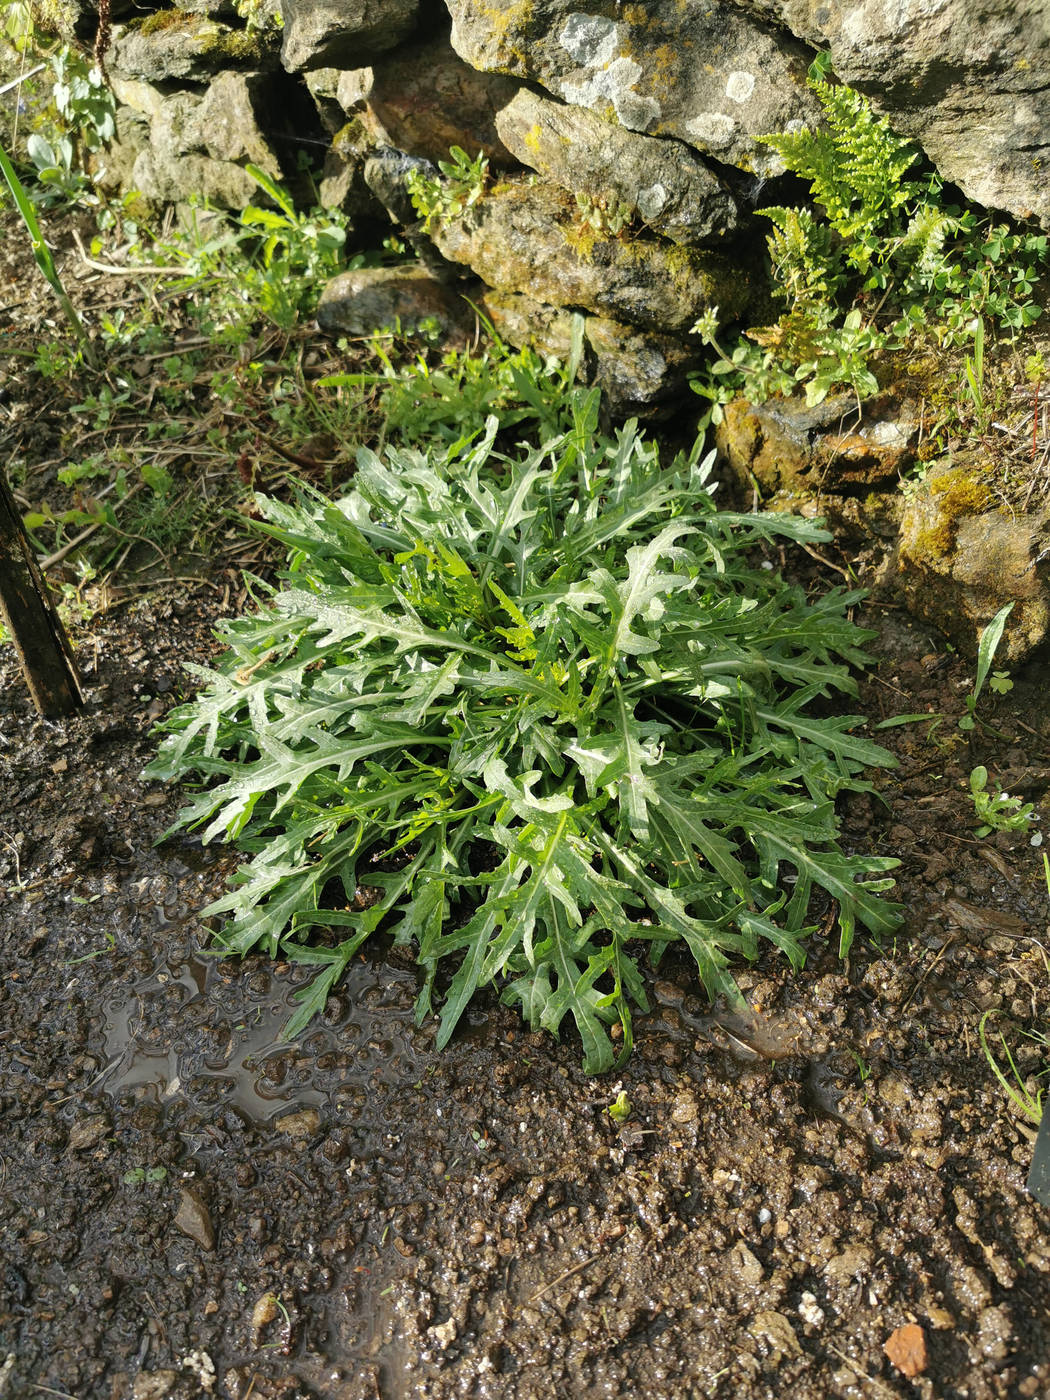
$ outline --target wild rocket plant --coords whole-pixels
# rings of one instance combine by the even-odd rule
[[[814,712],[831,695],[854,691],[848,664],[865,662],[862,633],[845,616],[858,594],[836,591],[814,601],[751,559],[767,543],[826,539],[810,520],[718,511],[707,484],[710,461],[680,458],[668,467],[630,423],[612,441],[597,434],[598,396],[578,394],[569,430],[538,448],[499,453],[496,426],[436,450],[360,451],[352,491],[334,504],[304,490],[294,505],[261,499],[268,532],[291,551],[284,583],[263,593],[254,614],[222,624],[227,653],[214,670],[195,668],[204,689],[165,721],[166,737],[148,777],[195,780],[197,790],[173,827],[235,842],[246,857],[228,892],[204,913],[228,917],[218,944],[231,955],[259,949],[317,969],[287,1032],[296,1034],[320,1008],[351,957],[374,932],[412,950],[424,974],[419,1018],[440,1007],[439,1047],[446,1044],[477,989],[492,985],[535,1026],[557,1033],[569,1017],[578,1030],[588,1071],[607,1070],[618,1056],[609,1031],[622,1027],[621,1060],[630,1051],[632,1010],[648,1007],[640,960],[684,943],[709,994],[740,1000],[729,966],[771,944],[800,966],[816,903],[837,909],[842,953],[859,923],[878,935],[897,923],[896,907],[879,898],[894,860],[840,849],[834,803],[839,791],[864,788],[863,768],[892,762],[887,752],[853,732],[859,717]]]

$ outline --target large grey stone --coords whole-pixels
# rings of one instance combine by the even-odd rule
[[[725,321],[738,316],[748,301],[748,274],[714,254],[646,239],[606,238],[580,222],[574,200],[552,186],[507,182],[488,193],[464,216],[432,230],[434,242],[447,259],[467,264],[490,287],[525,293],[552,305],[584,308],[629,324],[667,332],[686,332],[700,315],[716,306]]]
[[[430,323],[438,325],[444,337],[463,340],[474,330],[475,315],[463,297],[419,267],[402,267],[353,269],[339,275],[326,285],[318,306],[317,319],[319,326],[327,332],[363,337],[383,329],[395,328],[407,335]]]
[[[173,9],[158,12],[143,22],[127,26],[114,26],[112,43],[107,56],[107,66],[112,74],[154,82],[205,82],[224,69],[263,70],[278,67],[278,40],[273,31],[236,29],[226,24],[194,12]]]
[[[282,63],[293,72],[329,67],[355,69],[368,65],[379,55],[395,47],[413,33],[419,13],[419,0],[281,0],[284,28]]]
[[[624,128],[649,134],[674,136],[719,159],[764,177],[783,170],[778,157],[755,137],[819,118],[819,107],[804,81],[812,55],[802,44],[726,4],[714,5],[705,0],[652,0],[645,5],[624,5],[611,14],[609,5],[577,0],[549,0],[541,6],[530,0],[447,0],[453,18],[452,45],[471,66],[534,80],[563,100],[615,118]]]
[[[1050,228],[1050,183],[1046,174],[1050,160],[1050,7],[1045,0],[985,0],[977,6],[968,0],[797,0],[736,0],[758,16],[785,25],[814,46],[831,50],[837,75],[869,96],[897,129],[919,141],[942,174],[959,185],[974,201],[1024,217],[1033,215]]]
[[[121,101],[150,120],[150,140],[136,156],[131,183],[149,201],[181,203],[193,197],[204,198],[226,209],[240,209],[260,199],[259,187],[242,167],[251,161],[275,179],[283,178],[280,164],[261,127],[272,90],[270,75],[228,72],[219,75],[201,96],[187,90],[169,95],[144,82],[114,81]]]
[[[498,135],[495,119],[497,111],[511,99],[521,84],[500,74],[476,72],[455,53],[446,33],[378,60],[373,64],[370,88],[365,105],[366,118],[372,122],[376,140],[434,161],[447,159],[450,147],[457,144],[472,157],[484,153],[493,168],[516,168],[517,161]]]
[[[635,211],[636,217],[651,229],[677,242],[693,243],[721,236],[738,225],[736,204],[717,176],[682,143],[634,133],[586,108],[562,103],[522,87],[496,116],[496,128],[503,142],[519,160],[572,193],[583,193],[597,201]]]
[[[605,410],[615,418],[635,416],[651,419],[660,416],[686,391],[687,374],[699,361],[696,347],[674,338],[643,330],[600,316],[583,317],[585,368],[588,381],[602,388]],[[570,311],[542,303],[524,294],[486,290],[479,304],[500,337],[516,347],[528,345],[565,363],[571,354],[574,316]]]
[[[689,395],[687,384],[688,372],[697,367],[699,357],[696,349],[674,338],[623,324],[605,317],[588,317],[585,327],[585,338],[593,358],[593,381],[602,388],[607,411],[617,418],[635,416],[654,417]]]
[[[979,460],[934,466],[903,504],[894,581],[912,612],[939,627],[964,654],[974,656],[982,629],[1007,602],[1015,604],[997,655],[1000,662],[1016,665],[1050,638],[1050,512],[1044,506],[1031,513],[1005,510],[993,491],[983,484],[985,464]]]

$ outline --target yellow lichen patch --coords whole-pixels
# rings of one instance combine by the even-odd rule
[[[482,12],[490,27],[491,38],[497,47],[496,71],[512,72],[516,73],[525,71],[527,67],[526,53],[523,44],[514,41],[523,38],[532,18],[533,0],[519,0],[508,5],[484,5]]]
[[[646,50],[650,79],[668,87],[676,81],[681,64],[681,49],[669,44],[664,44]]]

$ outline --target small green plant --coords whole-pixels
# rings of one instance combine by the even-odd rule
[[[989,672],[1004,630],[1006,621],[1015,604],[1011,603],[1000,609],[984,630],[978,644],[977,667],[974,686],[965,699],[965,713],[956,721],[960,730],[969,731],[979,724],[990,733],[997,734],[977,713],[977,703],[987,681],[988,688],[995,694],[1005,694],[1013,689],[1013,682],[1006,671]],[[928,711],[890,717],[876,724],[876,730],[899,727],[903,725],[925,723],[930,725],[926,738],[931,741],[936,730],[947,717],[944,713]]]
[[[247,206],[240,215],[242,228],[250,232],[257,229],[264,231],[260,254],[261,265],[252,289],[261,309],[280,329],[290,329],[298,321],[301,309],[310,295],[318,295],[323,282],[342,269],[346,230],[345,218],[334,211],[316,211],[312,214],[301,214],[296,210],[288,193],[257,166],[250,164],[245,169],[276,205],[276,209]]]
[[[1042,312],[1032,293],[1047,261],[1050,244],[1045,233],[1016,232],[945,202],[938,177],[918,172],[921,153],[915,145],[898,137],[862,95],[829,80],[830,64],[815,64],[808,82],[820,101],[827,126],[762,137],[780,156],[786,168],[808,181],[815,209],[774,207],[758,211],[773,222],[768,242],[775,295],[787,306],[776,326],[753,329],[727,352],[716,343],[711,318],[701,318],[692,329],[715,349],[718,358],[692,386],[712,403],[706,421],[720,421],[723,404],[737,392],[756,402],[801,385],[811,406],[821,402],[833,388],[849,389],[861,400],[878,390],[876,367],[881,356],[927,337],[947,346],[975,338],[964,379],[984,432],[992,414],[983,385],[985,321],[1013,334],[1034,322]]]
[[[604,237],[618,237],[629,228],[638,213],[635,205],[603,195],[593,196],[585,192],[576,192],[575,199],[580,221]]]
[[[632,1107],[625,1090],[621,1089],[614,1100],[609,1104],[606,1111],[611,1119],[618,1125],[627,1121],[631,1115]]]
[[[382,370],[330,375],[317,380],[317,389],[334,388],[359,404],[363,391],[377,396],[376,412],[382,424],[382,439],[411,445],[436,439],[451,443],[473,434],[477,424],[494,415],[502,431],[527,429],[545,439],[569,427],[576,374],[583,354],[583,317],[574,317],[571,349],[565,363],[541,356],[528,345],[517,350],[503,342],[489,321],[479,315],[489,341],[484,351],[445,350],[435,365],[424,351],[408,362],[396,361],[379,336],[372,345]]]
[[[157,1185],[164,1182],[167,1178],[167,1169],[163,1167],[136,1167],[123,1174],[123,1183],[130,1186]]]
[[[977,666],[974,687],[965,699],[966,714],[959,719],[958,727],[965,731],[972,730],[977,723],[983,723],[977,714],[977,703],[987,678],[1004,631],[1006,622],[1015,604],[1011,603],[1001,608],[984,629],[978,647]],[[1004,672],[997,672],[990,688],[996,693],[1004,693],[1012,688],[1012,683]]]
[[[246,29],[250,32],[255,31],[264,32],[268,31],[279,32],[284,28],[284,17],[279,5],[268,4],[266,0],[234,0],[234,7],[238,15],[244,20]]]
[[[993,412],[988,406],[985,396],[984,375],[984,322],[982,318],[977,318],[975,325],[972,358],[968,353],[965,360],[965,383],[975,415],[977,430],[982,435],[988,430]]]
[[[424,230],[428,233],[437,225],[461,215],[476,204],[484,192],[488,170],[488,158],[480,154],[472,160],[460,146],[452,146],[449,153],[450,160],[437,162],[438,175],[426,173],[421,167],[413,168],[407,175],[406,186],[415,209],[422,219]]]
[[[994,830],[1024,830],[1035,819],[1033,803],[1022,804],[1021,798],[1010,796],[997,785],[994,794],[987,791],[989,775],[985,766],[979,764],[971,772],[969,782],[979,824],[974,833],[976,837],[984,837]]]
[[[598,392],[575,395],[570,429],[538,447],[496,452],[497,422],[443,449],[359,451],[352,492],[336,505],[303,491],[296,506],[260,499],[268,533],[292,551],[286,586],[262,592],[257,613],[224,624],[228,653],[216,670],[198,670],[205,689],[165,721],[166,740],[146,775],[201,784],[174,827],[236,842],[247,857],[229,892],[206,912],[229,917],[218,943],[230,955],[258,947],[316,970],[286,1033],[295,1035],[319,1009],[356,950],[379,929],[413,950],[424,977],[416,1012],[424,1018],[441,998],[440,1047],[447,1043],[476,990],[493,983],[533,1026],[557,1033],[568,1016],[577,1024],[588,1071],[607,1070],[617,1058],[609,1028],[622,1028],[621,1061],[630,1052],[632,1008],[648,1008],[638,960],[646,948],[654,964],[672,941],[686,945],[710,994],[742,1001],[728,968],[731,957],[754,958],[766,940],[800,966],[816,888],[835,901],[844,956],[859,922],[877,935],[895,927],[899,912],[881,900],[896,860],[839,849],[834,797],[863,785],[862,768],[892,762],[887,752],[851,732],[859,717],[809,713],[816,699],[855,689],[846,664],[862,662],[865,637],[845,617],[857,593],[835,593],[809,604],[801,590],[747,562],[763,541],[826,539],[812,522],[783,515],[737,515],[716,510],[698,454],[661,466],[660,451],[630,424],[611,442],[597,433]],[[380,893],[365,909],[354,898],[362,882]]]
[[[54,82],[51,98],[60,117],[74,135],[82,153],[99,151],[114,138],[116,101],[97,66],[89,66],[76,50],[64,44],[52,54],[50,61]]]
[[[10,159],[0,145],[0,169],[11,193],[29,238],[35,262],[54,292],[76,338],[85,361],[95,371],[98,367],[97,358],[84,326],[64,287],[43,234],[33,206]]]
[[[1029,1087],[1030,1080],[1020,1073],[1005,1037],[1000,1030],[999,1037],[1003,1055],[1007,1069],[1003,1068],[989,1042],[986,1030],[987,1021],[999,1012],[991,1010],[984,1013],[979,1024],[979,1036],[981,1045],[989,1065],[1010,1100],[1021,1114],[1038,1125],[1042,1121],[1044,1089],[1037,1084],[1033,1089]],[[1027,1038],[1040,1045],[1044,1051],[1048,1048],[1047,1038],[1029,1032]],[[1038,1078],[1044,1078],[1048,1071],[1044,1070]]]
[[[73,141],[68,136],[54,135],[50,141],[40,133],[34,132],[26,140],[26,152],[35,167],[36,178],[42,187],[67,200],[75,200],[85,186],[86,180],[82,172],[74,166],[76,154]]]

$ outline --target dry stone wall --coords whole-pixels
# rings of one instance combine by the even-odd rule
[[[978,8],[963,0],[721,0],[445,0],[180,0],[143,15],[116,0],[108,64],[121,112],[122,149],[109,161],[116,178],[151,199],[175,203],[199,194],[235,210],[260,196],[243,166],[251,162],[294,185],[301,151],[326,162],[321,197],[358,221],[362,243],[391,222],[408,226],[429,267],[448,280],[481,280],[508,335],[544,337],[568,309],[603,320],[593,328],[607,370],[618,339],[633,348],[616,382],[634,386],[626,396],[608,381],[613,410],[650,409],[676,396],[698,347],[687,331],[698,313],[717,307],[722,319],[742,314],[755,287],[750,273],[761,238],[749,211],[777,194],[778,156],[758,137],[820,120],[804,76],[817,49],[829,48],[837,71],[923,144],[944,175],[980,202],[1050,225],[1050,184],[1042,174],[1050,149],[1050,4],[1045,0],[988,0]],[[488,157],[493,187],[463,221],[441,225],[430,245],[419,229],[404,187],[408,172],[443,158],[452,144]],[[95,7],[72,0],[37,0],[40,19],[90,38]]]
[[[529,339],[560,354],[569,347],[574,316],[583,315],[588,372],[603,387],[612,414],[657,414],[680,400],[701,346],[689,329],[701,313],[763,320],[764,281],[755,274],[764,234],[752,216],[756,205],[794,201],[775,152],[758,138],[820,120],[805,74],[817,51],[830,50],[835,71],[922,146],[941,174],[975,202],[1050,227],[1050,0],[645,0],[175,0],[148,13],[116,0],[108,67],[121,108],[118,147],[108,159],[113,179],[153,200],[177,203],[201,195],[234,210],[262,197],[244,168],[250,161],[296,188],[302,151],[324,164],[321,199],[349,214],[364,248],[395,224],[415,244],[428,275],[341,277],[322,300],[324,328],[357,334],[386,316],[406,326],[425,314],[454,329],[465,293],[513,344]],[[968,580],[965,606],[939,580],[972,573],[972,534],[1003,535],[993,520],[950,527],[935,570],[912,557],[945,493],[933,489],[898,527],[901,576],[915,578],[916,606],[936,594],[936,619],[949,627],[956,612],[963,646],[1002,598],[991,572]],[[411,171],[430,172],[453,144],[489,160],[489,186],[465,214],[424,228],[407,194]],[[1041,520],[1032,536],[1009,535],[1026,586],[1027,650],[1049,630],[1045,565],[1047,527]],[[36,0],[38,22],[91,41],[98,10],[79,0]],[[727,455],[746,451],[746,433]],[[868,474],[863,490],[882,489]]]

